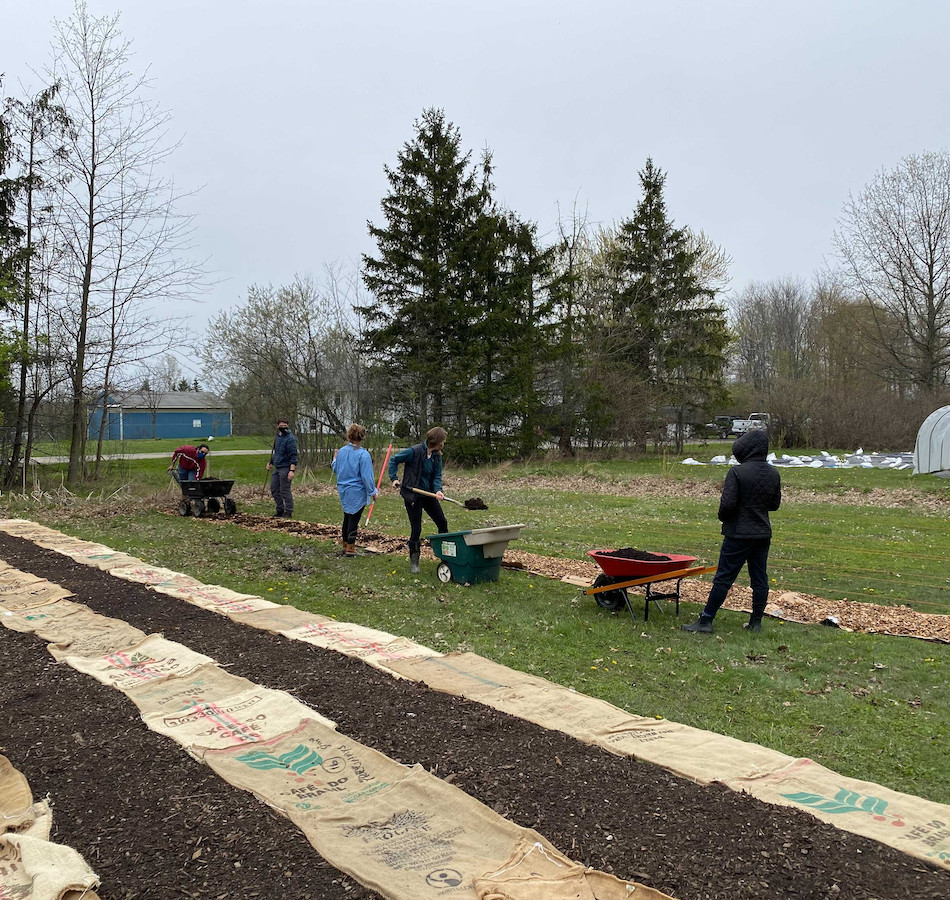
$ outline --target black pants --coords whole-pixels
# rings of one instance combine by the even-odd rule
[[[342,539],[344,544],[355,544],[357,539],[359,523],[362,513],[366,506],[353,513],[348,513],[344,512],[344,516],[342,528]]]
[[[730,588],[736,580],[743,565],[747,564],[753,594],[752,599],[752,607],[753,615],[762,616],[767,605],[768,589],[767,563],[770,546],[770,539],[742,539],[725,536],[722,542],[717,571],[703,613],[707,616],[714,617],[722,605]]]
[[[414,495],[413,499],[403,498],[409,519],[410,525],[410,538],[408,544],[410,553],[418,553],[421,548],[422,517],[423,511],[431,518],[436,527],[437,533],[445,533],[448,529],[447,521],[439,502],[436,498]]]

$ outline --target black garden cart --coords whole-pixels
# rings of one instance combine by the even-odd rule
[[[179,482],[182,493],[182,499],[178,506],[178,513],[182,516],[192,515],[199,518],[211,514],[216,514],[223,511],[224,515],[229,516],[236,514],[236,503],[228,496],[234,484],[234,480],[212,479]]]

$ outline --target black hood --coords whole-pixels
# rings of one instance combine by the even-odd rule
[[[740,463],[753,459],[766,459],[768,451],[769,442],[767,430],[763,428],[755,428],[748,431],[736,440],[732,446],[732,453],[736,459]]]

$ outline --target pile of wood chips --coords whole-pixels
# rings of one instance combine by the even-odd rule
[[[807,624],[823,624],[855,632],[911,637],[950,644],[950,616],[920,613],[907,606],[890,606],[850,600],[835,601],[796,592],[771,591],[766,614],[784,620]],[[587,588],[602,571],[593,561],[541,556],[508,547],[502,564],[507,568],[523,570],[537,575],[556,579]],[[227,519],[204,518],[205,522],[228,522],[257,530],[277,530],[323,538],[339,538],[340,528],[336,526],[240,514]],[[359,537],[366,551],[372,553],[404,553],[407,539],[362,529]],[[693,578],[682,580],[681,596],[684,601],[703,604],[709,591],[709,582]],[[728,609],[751,612],[751,588],[736,584],[731,590],[724,605]],[[422,558],[434,559],[430,547],[423,545]],[[672,581],[667,587],[658,585],[659,589],[673,589]]]

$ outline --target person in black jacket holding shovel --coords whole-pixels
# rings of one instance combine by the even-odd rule
[[[682,626],[682,630],[697,633],[712,633],[714,619],[743,565],[747,564],[753,593],[751,619],[743,626],[751,631],[760,631],[768,595],[767,563],[772,532],[768,513],[779,508],[781,500],[781,480],[778,471],[767,461],[768,435],[766,429],[752,429],[733,442],[732,452],[739,464],[728,471],[723,485],[718,516],[722,524],[723,537],[717,571],[704,608],[696,622]]]
[[[427,432],[425,441],[397,453],[391,457],[388,468],[388,475],[394,488],[398,490],[404,501],[410,524],[410,538],[408,543],[410,556],[410,571],[418,574],[421,545],[422,513],[426,512],[435,525],[438,533],[445,533],[448,529],[447,520],[439,502],[444,498],[442,491],[442,462],[441,455],[448,434],[442,427],[434,427]],[[414,487],[433,493],[436,497],[429,497],[412,492]],[[398,467],[401,462],[404,466],[402,479],[398,479]]]

